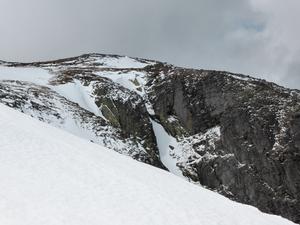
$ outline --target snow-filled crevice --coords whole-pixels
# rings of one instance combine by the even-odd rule
[[[183,176],[182,173],[176,164],[177,164],[178,160],[175,155],[178,155],[171,152],[176,152],[181,151],[181,146],[180,146],[175,138],[168,134],[162,125],[152,119],[150,119],[152,124],[154,133],[156,138],[157,146],[159,150],[159,152],[160,158],[162,162],[167,168],[170,172],[178,176]]]

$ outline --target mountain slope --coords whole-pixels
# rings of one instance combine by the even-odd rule
[[[155,142],[155,138],[147,111],[145,107],[142,103],[143,99],[137,94],[133,93],[108,79],[91,73],[89,67],[99,70],[100,66],[99,57],[86,57],[86,61],[82,62],[79,57],[74,67],[72,67],[74,59],[67,60],[61,64],[45,64],[42,69],[31,65],[23,67],[8,63],[8,66],[1,66],[0,69],[0,101],[7,105],[15,108],[27,114],[77,135],[139,160],[158,167],[164,168],[159,159],[158,152]],[[117,60],[117,58],[108,59],[104,58],[102,61],[112,67],[118,67],[114,64],[121,63],[125,66],[130,63],[131,66],[137,66],[146,65],[129,59]],[[134,123],[135,120],[144,123]]]
[[[14,63],[2,62],[0,69],[0,102],[27,114],[93,142],[156,167],[167,169],[172,173],[216,191],[234,200],[255,206],[265,212],[281,215],[294,221],[300,223],[300,116],[300,92],[281,87],[272,83],[247,76],[220,71],[198,70],[179,68],[168,64],[155,61],[113,55],[88,54],[77,57],[46,62],[26,63]]]
[[[285,219],[275,216],[264,214],[252,207],[233,202],[215,193],[188,183],[166,172],[132,160],[112,152],[107,149],[35,120],[0,104],[0,180],[0,223],[8,225],[32,225],[87,224],[91,225],[96,224],[149,224],[153,225],[158,224],[194,224],[201,225],[212,224],[235,225],[240,224],[263,225],[287,225],[292,223]]]

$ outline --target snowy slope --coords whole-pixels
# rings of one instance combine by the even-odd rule
[[[233,202],[220,195],[186,182],[166,172],[135,161],[98,146],[63,131],[40,122],[0,104],[0,196],[0,224],[11,225],[59,225],[63,224],[82,225],[104,224],[116,225],[120,224],[125,225],[156,225],[166,224],[181,225],[215,225],[219,224],[226,225],[288,225],[293,223],[280,217],[264,214],[252,207]]]
[[[64,70],[69,69],[72,63],[84,70],[84,68],[95,64],[94,69],[105,67],[133,67],[137,68],[149,65],[128,57],[110,57],[90,56],[83,61],[78,62],[73,60],[60,64],[47,64],[42,67],[32,66],[17,66],[13,64],[9,65],[0,65],[0,102],[17,109],[26,114],[88,140],[109,148],[122,154],[135,158],[139,154],[139,160],[145,161],[149,158],[148,154],[140,142],[134,141],[132,137],[121,138],[121,129],[112,126],[102,113],[101,108],[96,105],[94,92],[95,88],[100,82],[96,79],[98,76],[94,76],[96,81],[85,82],[83,79],[72,78],[66,82],[61,83],[57,81]],[[110,98],[118,98],[117,93],[113,93],[114,95]],[[121,92],[122,97],[130,98]]]
[[[31,82],[36,84],[40,84],[44,85],[48,83],[48,81],[52,76],[47,70],[39,68],[31,67],[9,67],[0,65],[0,80],[15,80]]]

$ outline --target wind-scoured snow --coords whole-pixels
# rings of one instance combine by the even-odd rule
[[[148,65],[151,65],[151,63],[147,63],[141,62],[137,60],[126,56],[120,57],[115,57],[107,56],[109,57],[97,58],[96,62],[100,64],[102,66],[100,67],[118,68],[143,68]]]
[[[104,120],[105,118],[100,110],[95,103],[94,98],[92,94],[93,89],[92,88],[92,84],[89,86],[83,86],[78,79],[73,81],[75,82],[58,85],[49,87],[58,93],[62,96],[73,102],[78,104],[81,107],[93,113],[97,116],[101,116]]]
[[[31,67],[14,67],[0,66],[0,80],[14,80],[30,82],[41,85],[46,85],[52,76],[47,70],[41,68]]]
[[[114,82],[119,84],[125,88],[131,91],[133,91],[140,95],[140,96],[144,97],[145,91],[144,93],[145,79],[145,73],[141,72],[134,71],[126,72],[115,72],[101,71],[103,72],[98,72],[96,73],[98,76],[107,78],[113,81]]]
[[[0,191],[0,224],[9,225],[61,225],[65,224],[78,225],[160,225],[164,224],[185,225],[290,225],[294,223],[280,217],[262,213],[255,208],[234,202],[216,193],[194,185],[187,182],[162,170],[135,161],[92,143],[86,141],[61,130],[48,125],[0,104]]]

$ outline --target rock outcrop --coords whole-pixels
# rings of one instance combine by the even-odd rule
[[[220,126],[220,138],[213,141],[213,145],[206,140],[200,140],[192,146],[194,152],[188,157],[188,163],[181,163],[181,168],[185,176],[189,177],[194,181],[219,192],[237,201],[255,206],[265,212],[281,215],[299,223],[300,219],[300,150],[299,146],[300,138],[300,96],[298,91],[286,89],[265,81],[239,75],[215,71],[201,71],[175,68],[164,65],[149,70],[153,79],[159,79],[159,85],[153,86],[153,108],[164,125],[165,118],[173,115],[177,117],[187,136],[192,136],[217,126]],[[173,129],[168,130],[175,136],[181,135]],[[202,146],[201,152],[197,151]],[[210,156],[204,158],[205,154]],[[169,126],[165,126],[167,130]]]

